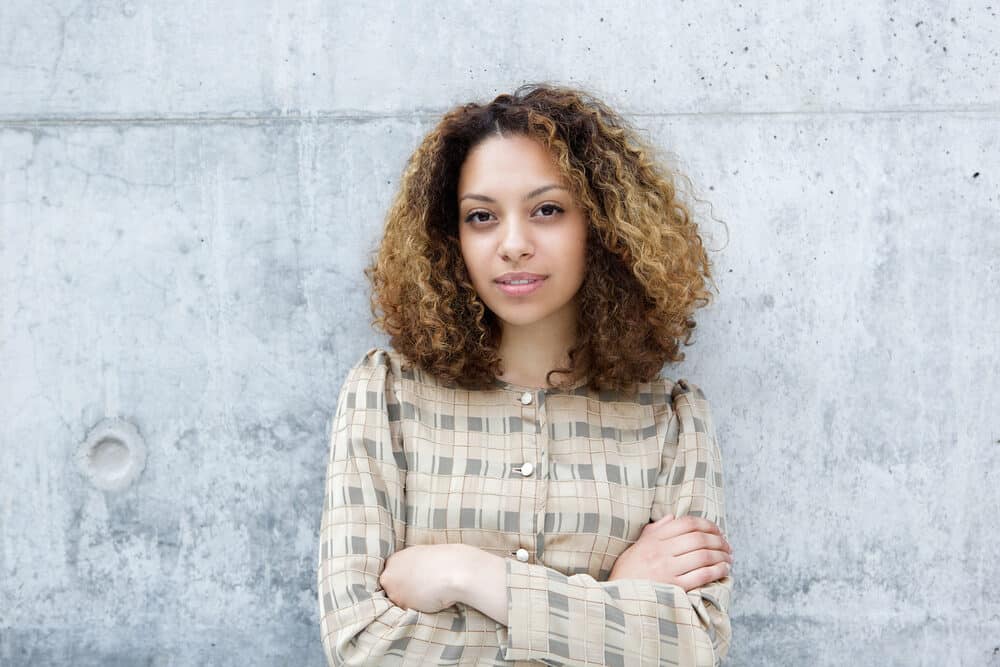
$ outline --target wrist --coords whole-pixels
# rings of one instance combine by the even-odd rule
[[[507,562],[505,558],[470,545],[459,545],[452,579],[455,583],[455,602],[460,602],[490,617],[502,625],[507,625],[509,620],[508,611]]]
[[[469,545],[458,543],[448,545],[452,556],[449,560],[449,571],[446,581],[448,599],[453,602],[464,602],[469,584],[470,572],[474,568],[473,561],[474,555]]]
[[[491,565],[493,560],[502,560],[502,559],[474,546],[463,544],[454,544],[455,550],[454,566],[451,571],[449,596],[455,601],[471,605],[478,579],[481,584],[481,574]]]

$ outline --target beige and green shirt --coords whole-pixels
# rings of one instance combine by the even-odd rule
[[[318,592],[322,642],[329,665],[717,665],[728,652],[731,636],[730,616],[731,576],[686,592],[679,586],[638,579],[606,581],[617,557],[637,540],[644,525],[667,514],[704,516],[726,530],[721,459],[709,403],[694,383],[657,378],[622,391],[593,391],[582,382],[568,390],[541,390],[498,381],[494,390],[471,390],[445,385],[418,367],[406,368],[402,356],[392,349],[372,348],[347,374],[333,419],[319,545]],[[433,614],[395,606],[378,584],[385,560],[396,550],[417,544],[465,543],[507,558],[508,626],[461,602]]]

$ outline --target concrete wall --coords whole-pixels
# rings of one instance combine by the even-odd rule
[[[699,318],[698,342],[670,374],[702,385],[717,411],[735,553],[732,665],[1000,665],[1000,409],[1000,87],[1000,4],[984,2],[625,2],[589,3],[335,2],[5,1],[0,11],[0,665],[322,665],[314,571],[329,420],[346,370],[369,347],[386,341],[370,330],[362,270],[408,154],[445,109],[541,79],[589,85],[675,154],[729,231],[705,216],[721,295]],[[90,469],[79,455],[98,442]]]

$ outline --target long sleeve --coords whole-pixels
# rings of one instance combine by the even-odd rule
[[[405,487],[406,461],[400,437],[400,408],[389,360],[383,350],[374,347],[349,373],[342,388],[332,426],[320,534],[318,589],[322,642],[329,665],[389,665],[480,664],[481,655],[496,655],[496,622],[462,603],[434,613],[404,609],[392,603],[378,583],[387,557],[405,545]]]
[[[507,559],[508,625],[497,630],[504,659],[541,660],[564,665],[718,665],[728,652],[731,636],[729,611],[732,582],[731,576],[687,592],[679,586],[638,579],[599,581],[584,572],[568,576],[546,566]],[[725,531],[725,518],[721,458],[709,405],[699,387],[680,379],[672,387],[673,412],[667,430],[651,513],[653,521],[669,513],[698,515],[715,522]]]

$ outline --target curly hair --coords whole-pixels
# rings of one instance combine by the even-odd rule
[[[485,306],[472,285],[459,245],[457,189],[461,167],[468,153],[488,136],[518,134],[536,139],[549,150],[588,221],[587,272],[578,294],[578,338],[568,355],[572,366],[549,371],[567,376],[553,386],[565,388],[585,377],[590,389],[617,389],[656,377],[665,363],[684,360],[680,344],[691,345],[694,309],[710,302],[711,265],[689,208],[678,196],[676,178],[690,179],[667,167],[626,121],[587,90],[545,83],[528,83],[509,94],[500,94],[488,104],[468,103],[447,111],[406,162],[400,187],[386,216],[383,238],[364,274],[371,282],[372,323],[390,335],[390,345],[406,359],[450,385],[471,389],[493,388],[504,369],[498,353],[501,331],[496,315]]]

